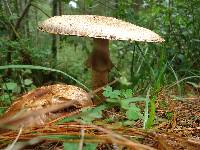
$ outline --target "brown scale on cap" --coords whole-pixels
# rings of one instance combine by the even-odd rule
[[[165,40],[154,32],[148,29],[141,27],[135,25],[112,17],[99,16],[93,15],[64,15],[62,16],[55,16],[48,19],[41,23],[38,28],[42,31],[55,34],[83,36],[90,37],[94,39],[94,47],[92,53],[89,57],[87,61],[87,66],[92,69],[92,85],[94,90],[106,85],[108,82],[108,74],[112,67],[113,66],[109,56],[109,40],[122,40],[133,41],[156,42],[162,42]],[[102,96],[102,91],[97,93],[100,99],[95,99],[95,104],[99,104],[106,99]]]
[[[3,117],[7,117],[7,118],[16,116],[21,113],[34,110],[37,110],[50,107],[54,105],[59,104],[65,103],[69,101],[75,100],[75,103],[72,104],[71,108],[76,109],[94,105],[88,93],[82,89],[78,87],[72,85],[56,84],[55,85],[43,86],[32,91],[18,98],[8,109],[5,113]],[[59,111],[55,112],[51,112],[44,114],[39,115],[35,118],[25,122],[24,125],[27,126],[33,126],[42,125],[52,120],[53,119],[55,119],[61,115],[63,111]]]

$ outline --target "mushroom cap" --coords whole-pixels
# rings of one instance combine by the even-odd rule
[[[51,107],[57,104],[65,104],[63,103],[69,102],[73,100],[75,102],[71,105],[75,110],[77,109],[85,107],[92,106],[93,104],[89,94],[84,90],[78,87],[72,85],[58,84],[54,84],[56,85],[43,86],[32,91],[31,91],[24,95],[18,98],[7,110],[4,115],[4,117],[15,117],[21,113],[22,112],[26,112],[35,111],[46,108]],[[37,116],[34,117],[36,118],[29,117],[29,119],[21,122],[23,124],[27,127],[33,126],[42,125],[48,122],[61,116],[62,116],[62,112],[57,111],[59,112],[50,112],[45,114],[41,114]],[[66,112],[66,110],[63,111]],[[69,110],[70,112],[70,107]]]
[[[105,39],[112,40],[123,40],[136,41],[157,42],[162,42],[165,40],[164,39],[154,32],[148,29],[141,27],[135,25],[112,17],[99,16],[93,15],[64,15],[60,16],[55,16],[50,18],[39,24],[39,30],[55,34],[69,35],[84,36],[88,37]]]

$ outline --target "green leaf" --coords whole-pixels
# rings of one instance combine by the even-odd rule
[[[25,79],[24,82],[25,85],[28,86],[32,84],[34,82],[30,79]]]
[[[76,116],[67,117],[59,121],[58,120],[58,124],[60,124],[73,121],[79,117],[78,115],[74,115]]]
[[[67,142],[63,143],[64,150],[75,150],[79,149],[79,143],[65,143]],[[85,143],[83,146],[83,150],[96,150],[97,144],[95,143]]]
[[[126,126],[130,126],[134,124],[136,122],[131,120],[127,120],[123,122],[123,125]]]
[[[35,85],[31,84],[31,85],[27,87],[27,90],[30,91],[37,88]]]
[[[106,86],[106,87],[102,89],[104,90],[103,95],[106,97],[110,97],[110,93],[112,92],[112,87],[108,86]]]
[[[0,116],[4,113],[5,109],[6,108],[1,108],[0,106]]]
[[[0,98],[2,101],[4,105],[10,105],[11,103],[10,99],[13,97],[9,97],[11,96],[7,93],[5,93],[1,96],[0,97]]]
[[[173,112],[166,112],[165,115],[168,120],[171,120],[173,116]]]
[[[146,98],[142,97],[134,97],[130,98],[124,99],[124,101],[128,101],[129,103],[133,102],[131,103],[136,102],[142,102],[146,101]]]
[[[114,90],[114,91],[110,93],[110,98],[119,98],[119,97],[121,94],[122,93],[118,90]]]
[[[112,90],[112,87],[108,86],[104,88],[104,90],[103,94],[105,97],[113,99],[114,98],[119,98],[120,94],[121,94],[119,90]]]
[[[134,97],[130,98],[124,99],[120,101],[121,103],[121,107],[124,109],[129,109],[130,108],[130,104],[136,102],[141,102],[146,101],[146,98],[142,97]]]
[[[9,90],[13,91],[17,88],[17,84],[13,82],[8,82],[4,84],[3,87],[4,90]]]
[[[96,150],[97,144],[95,143],[86,143],[84,146],[83,150]]]
[[[117,103],[119,101],[116,99],[107,98],[106,101],[112,103]]]
[[[131,102],[123,100],[122,102],[121,100],[121,107],[124,109],[128,110],[130,107],[129,103]]]
[[[95,108],[90,108],[83,111],[81,111],[85,114],[82,116],[81,117],[84,122],[90,123],[94,120],[98,118],[98,119],[101,118],[102,118],[102,110],[103,110],[107,107],[105,105],[101,105]],[[86,113],[87,114],[84,113],[85,111]]]
[[[133,95],[133,91],[130,89],[125,89],[127,90],[122,90],[122,96],[124,96],[126,98],[131,98]]]
[[[142,114],[140,113],[140,109],[136,106],[134,105],[130,107],[131,108],[127,110],[126,115],[129,120],[137,120],[141,118]]]
[[[119,81],[122,85],[125,85],[130,86],[131,84],[125,76],[122,76]]]
[[[114,122],[114,118],[110,117],[111,118],[107,118],[104,120],[108,123]]]
[[[64,150],[78,150],[79,148],[79,143],[63,143]]]

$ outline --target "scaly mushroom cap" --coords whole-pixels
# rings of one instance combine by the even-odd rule
[[[77,109],[93,105],[92,101],[88,93],[82,89],[78,87],[72,85],[58,84],[54,84],[56,85],[43,86],[32,91],[31,91],[24,95],[20,97],[10,106],[6,112],[5,111],[4,117],[12,117],[16,115],[21,111],[26,112],[33,110],[37,110],[50,107],[54,105],[59,104],[65,103],[69,101],[74,100],[73,109]],[[40,115],[34,119],[30,120],[29,121],[24,123],[25,126],[33,126],[42,125],[58,117],[62,114],[62,110],[57,112],[49,113]]]
[[[135,25],[112,17],[99,16],[93,15],[63,15],[61,16],[55,16],[46,20],[39,25],[39,30],[55,34],[70,35],[85,36],[89,37],[106,39],[113,40],[123,40],[136,41],[157,42],[162,42],[165,40],[159,36],[159,35],[148,29],[141,27]]]

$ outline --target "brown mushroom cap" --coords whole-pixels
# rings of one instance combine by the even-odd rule
[[[58,84],[54,84],[56,85],[43,86],[32,91],[31,91],[24,95],[18,98],[7,110],[3,116],[5,118],[9,118],[16,117],[20,115],[24,115],[27,112],[35,111],[47,108],[50,108],[59,104],[64,104],[67,102],[74,101],[74,103],[70,106],[72,106],[76,109],[92,106],[93,104],[89,94],[84,90],[78,87],[72,85]],[[34,126],[42,125],[54,119],[58,118],[62,116],[62,112],[57,111],[59,112],[51,112],[34,116],[34,118],[30,115],[28,119],[22,120],[22,124],[27,127]],[[70,113],[70,108],[69,111]]]
[[[39,30],[55,34],[56,34],[83,36],[112,40],[123,40],[136,41],[157,42],[162,42],[165,40],[159,36],[159,35],[148,29],[141,27],[135,25],[112,17],[99,16],[93,15],[64,15],[60,16],[56,16],[48,19],[43,22],[39,25]]]

